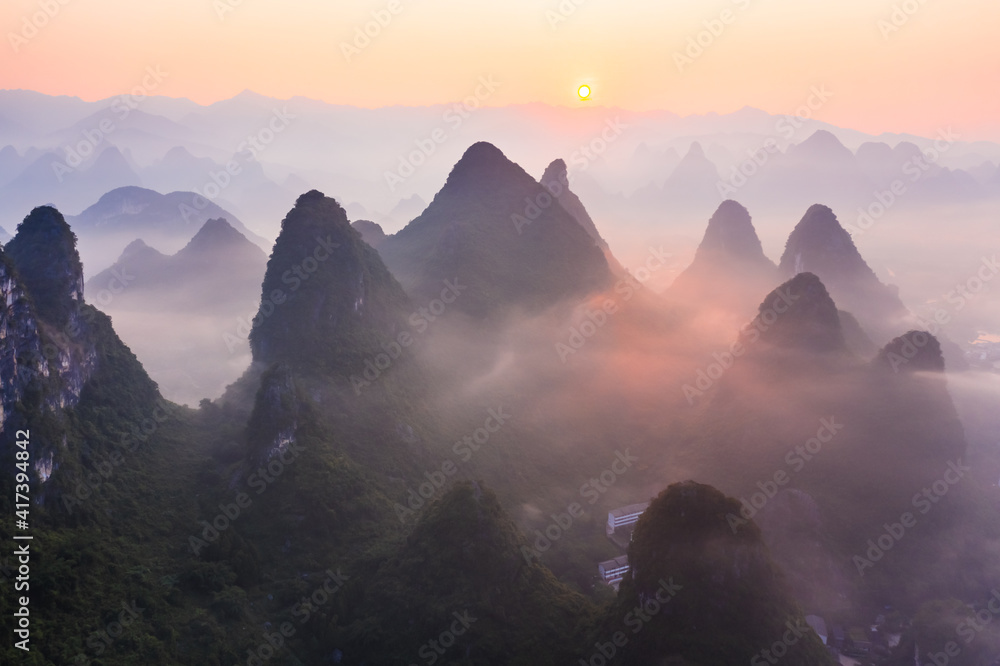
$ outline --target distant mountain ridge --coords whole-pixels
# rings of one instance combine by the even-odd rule
[[[180,305],[183,301],[194,307],[218,308],[220,298],[230,299],[233,303],[246,303],[246,294],[253,294],[257,291],[256,283],[263,275],[266,259],[265,253],[225,220],[224,218],[209,219],[182,249],[172,255],[164,255],[138,239],[127,246],[115,264],[94,276],[87,282],[88,290],[101,291],[124,277],[127,282],[116,299],[132,300],[137,304],[144,302],[153,307],[166,307],[172,303]]]

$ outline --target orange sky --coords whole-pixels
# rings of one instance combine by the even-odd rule
[[[594,85],[593,103],[635,109],[667,109],[680,114],[732,111],[748,105],[776,113],[791,113],[807,98],[811,85],[823,85],[835,95],[815,116],[835,124],[871,132],[904,131],[927,135],[950,125],[966,137],[1000,140],[1000,42],[994,33],[1000,25],[1000,3],[990,0],[649,0],[379,0],[360,2],[301,0],[5,0],[0,18],[7,45],[0,49],[0,88],[24,88],[93,100],[125,92],[138,84],[147,65],[158,65],[170,75],[155,93],[209,103],[247,89],[282,98],[298,95],[359,106],[419,105],[452,101],[471,94],[480,75],[493,75],[503,86],[487,102],[492,105],[538,101],[551,104],[574,105],[574,91],[581,81]],[[343,49],[373,17],[372,11],[391,18],[366,47],[346,58]],[[675,56],[702,32],[704,51],[679,71]],[[890,21],[896,5],[898,31],[880,30],[878,21]],[[34,34],[24,22],[45,24]]]

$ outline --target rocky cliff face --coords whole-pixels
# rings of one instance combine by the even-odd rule
[[[248,458],[254,464],[265,463],[276,455],[280,455],[296,442],[296,434],[305,405],[299,396],[293,375],[287,366],[276,365],[261,375],[261,382],[255,399],[252,413],[247,425]]]
[[[0,422],[0,432],[7,433],[17,429],[28,428],[35,431],[45,423],[62,422],[67,412],[79,406],[96,375],[103,373],[94,395],[124,390],[136,401],[158,398],[155,386],[114,333],[107,317],[84,302],[82,266],[75,245],[75,237],[58,210],[45,206],[33,210],[19,226],[15,237],[0,254]],[[38,480],[44,484],[63,461],[66,427],[58,426],[44,437],[31,437],[31,456]]]
[[[75,246],[75,237],[58,210],[45,206],[34,209],[18,227],[17,233],[5,249],[3,267],[3,294],[5,307],[0,317],[0,324],[5,332],[0,349],[3,358],[2,375],[5,390],[2,401],[6,413],[30,393],[39,396],[41,406],[49,410],[70,408],[77,403],[84,385],[94,371],[97,353],[87,342],[89,327],[88,317],[83,310],[83,270]]]
[[[16,405],[24,400],[29,386],[49,377],[49,368],[42,351],[43,347],[37,319],[25,291],[14,275],[14,270],[5,254],[0,251],[0,432],[6,432],[10,430],[7,426]]]

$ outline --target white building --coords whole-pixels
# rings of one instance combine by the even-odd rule
[[[599,574],[604,582],[616,588],[616,589],[630,568],[627,555],[622,555],[616,558],[599,563],[598,566]]]
[[[614,534],[616,530],[622,527],[635,524],[640,516],[648,507],[650,503],[646,502],[617,508],[609,511],[606,531],[608,536]]]

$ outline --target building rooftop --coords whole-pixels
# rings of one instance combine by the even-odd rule
[[[643,503],[638,503],[616,508],[609,511],[609,516],[619,517],[645,511],[649,506],[649,502],[645,502]]]
[[[622,555],[613,559],[605,561],[599,563],[599,568],[603,570],[609,570],[624,566],[628,566],[628,559],[627,555]]]

